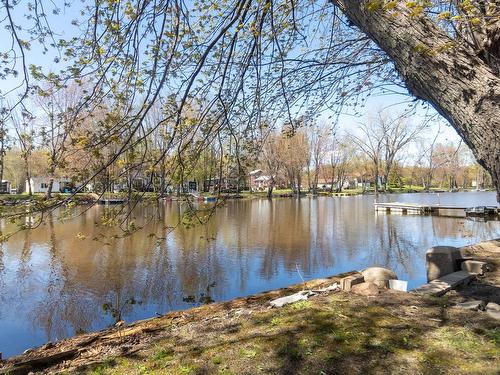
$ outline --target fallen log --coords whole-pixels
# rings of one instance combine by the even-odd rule
[[[73,358],[78,354],[79,350],[77,349],[71,349],[65,351],[45,356],[33,358],[19,362],[13,364],[13,366],[0,370],[0,375],[24,375],[34,370],[42,369],[50,366],[56,363]]]

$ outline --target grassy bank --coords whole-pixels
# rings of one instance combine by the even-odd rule
[[[122,327],[80,336],[33,350],[24,355],[0,364],[0,374],[16,369],[21,373],[38,370],[44,373],[135,374],[339,374],[497,374],[500,367],[500,328],[498,321],[483,312],[456,308],[456,303],[472,299],[500,302],[500,239],[468,247],[469,255],[488,262],[494,271],[465,288],[450,292],[444,297],[438,298],[386,290],[375,296],[368,297],[345,292],[329,292],[277,309],[269,309],[269,300],[306,288],[313,289],[339,281],[338,277],[314,281],[284,289],[173,313]],[[35,363],[35,368],[25,365]]]
[[[168,338],[160,339],[132,355],[113,357],[98,365],[80,370],[92,374],[253,374],[257,373],[278,374],[367,374],[371,373],[426,374],[450,373],[457,374],[494,374],[500,366],[500,332],[492,321],[478,319],[471,314],[447,313],[447,299],[411,299],[387,293],[375,300],[336,293],[292,304],[280,309],[244,312],[239,317],[236,311],[224,318],[215,316],[174,329]]]

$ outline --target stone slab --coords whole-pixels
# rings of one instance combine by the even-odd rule
[[[396,290],[400,291],[407,292],[407,290],[408,282],[403,280],[391,279],[389,280],[388,281],[388,285],[389,289]]]
[[[457,287],[468,283],[477,276],[476,275],[465,271],[458,271],[446,275],[434,280],[415,289],[412,292],[419,294],[424,294],[437,296],[441,296],[453,289]]]

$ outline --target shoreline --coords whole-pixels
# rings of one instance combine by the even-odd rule
[[[71,197],[68,204],[83,205],[97,204],[99,199],[97,199],[98,195],[94,193],[78,193],[74,195],[67,193],[54,193],[52,198],[48,199],[41,193],[36,193],[31,196],[24,194],[0,194],[0,208],[13,207],[37,208],[37,206],[44,207],[64,204],[67,199]],[[196,198],[186,194],[176,195],[161,196],[155,193],[134,192],[132,202],[149,201],[184,201],[215,202],[216,197],[222,201],[229,200],[268,199],[265,191],[243,191],[239,193],[223,193],[219,196],[209,193],[202,193]],[[272,198],[290,198],[313,197],[345,197],[363,195],[375,195],[374,190],[359,191],[361,190],[347,190],[340,192],[320,191],[315,195],[308,192],[304,191],[299,195],[294,194],[289,190],[277,190],[273,193]],[[428,191],[411,189],[391,189],[386,191],[382,191],[377,194],[381,195],[406,194],[418,194],[422,193],[427,194],[453,193],[457,191],[450,191],[439,189],[432,189]],[[103,195],[103,199],[127,199],[127,193],[107,193]],[[457,190],[461,192],[475,193],[478,190]],[[481,190],[481,192],[495,192],[492,190]]]
[[[350,271],[328,277],[315,279],[306,282],[242,297],[235,298],[227,301],[216,302],[181,310],[172,311],[160,316],[156,316],[132,322],[121,327],[110,327],[102,330],[74,336],[53,343],[49,342],[41,346],[27,349],[21,354],[0,360],[0,375],[7,374],[4,366],[11,364],[18,365],[42,355],[50,357],[63,348],[68,347],[72,348],[62,350],[65,354],[57,356],[55,360],[65,359],[73,354],[73,349],[83,347],[102,340],[111,345],[116,338],[119,342],[122,338],[132,335],[155,332],[157,325],[169,324],[179,319],[186,320],[195,319],[226,310],[242,308],[250,309],[261,306],[274,299],[298,292],[306,288],[322,288],[337,282],[342,278],[353,274],[358,271]]]
[[[302,330],[308,328],[295,318],[295,314],[309,314],[311,319],[321,316],[332,316],[335,322],[340,318],[343,323],[350,323],[348,317],[364,313],[356,307],[361,305],[368,310],[384,308],[383,316],[387,319],[403,320],[399,324],[415,324],[415,328],[422,324],[421,316],[405,313],[414,308],[425,310],[429,317],[425,324],[430,324],[429,330],[436,330],[441,335],[439,322],[453,322],[453,329],[460,329],[466,315],[468,325],[471,321],[471,330],[480,328],[487,337],[492,337],[498,350],[492,358],[498,362],[500,358],[500,331],[496,322],[489,320],[485,313],[458,310],[450,306],[466,299],[481,298],[488,293],[490,300],[500,303],[500,239],[477,243],[461,248],[476,258],[492,264],[492,271],[468,289],[450,292],[444,297],[432,297],[388,290],[383,291],[377,298],[356,295],[344,291],[317,296],[305,302],[278,309],[270,309],[268,301],[303,290],[328,286],[355,271],[315,280],[224,302],[219,302],[179,311],[92,333],[84,334],[29,350],[24,354],[12,357],[0,363],[0,374],[26,374],[33,371],[52,373],[62,371],[83,372],[104,364],[112,369],[116,366],[130,366],[128,358],[143,353],[152,363],[159,354],[151,354],[159,345],[168,345],[169,356],[175,357],[177,341],[171,335],[191,335],[198,330],[205,331],[215,341],[219,335],[218,330],[211,326],[237,321],[242,326],[249,320],[255,320],[251,327],[261,335],[274,327],[280,319],[290,318],[290,325],[299,324]],[[189,342],[184,345],[205,345],[204,337],[197,334],[194,344]],[[231,338],[241,330],[234,331],[222,331]],[[316,333],[318,335],[330,335],[327,329]],[[171,359],[172,365],[184,366]],[[248,361],[246,355],[238,363]],[[355,324],[364,325],[364,319]],[[275,317],[263,319],[270,314]],[[376,340],[379,333],[373,333]],[[164,373],[185,373],[180,371]],[[477,338],[484,346],[483,339]],[[332,310],[327,306],[337,306]],[[299,334],[294,328],[293,334]]]

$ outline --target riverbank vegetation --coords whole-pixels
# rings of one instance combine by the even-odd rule
[[[90,374],[143,374],[147,373],[168,374],[243,374],[252,369],[261,373],[276,374],[427,374],[431,373],[452,374],[494,374],[500,363],[500,333],[491,320],[479,319],[471,314],[455,312],[448,305],[448,300],[428,300],[405,298],[395,295],[383,295],[374,300],[337,293],[312,299],[306,302],[299,302],[278,310],[259,309],[252,311],[243,310],[239,317],[236,311],[230,311],[225,319],[216,314],[208,316],[203,323],[195,321],[173,329],[170,338],[161,339],[136,352],[132,355],[113,358],[96,365],[86,366],[84,372]],[[442,312],[449,313],[445,320]],[[466,323],[461,325],[461,319],[466,319]]]
[[[481,243],[467,247],[468,254],[489,264],[492,271],[470,285],[450,292],[444,297],[427,296],[382,289],[379,294],[362,295],[341,291],[328,292],[279,308],[270,308],[269,301],[305,289],[315,290],[339,281],[341,276],[316,280],[287,288],[225,302],[210,304],[95,333],[82,334],[62,342],[48,344],[11,359],[3,364],[3,371],[18,369],[29,371],[98,374],[240,374],[256,371],[269,374],[421,374],[437,373],[446,374],[496,374],[500,363],[500,331],[496,320],[485,312],[457,307],[457,303],[473,300],[498,301],[497,285],[500,280],[500,240]]]

